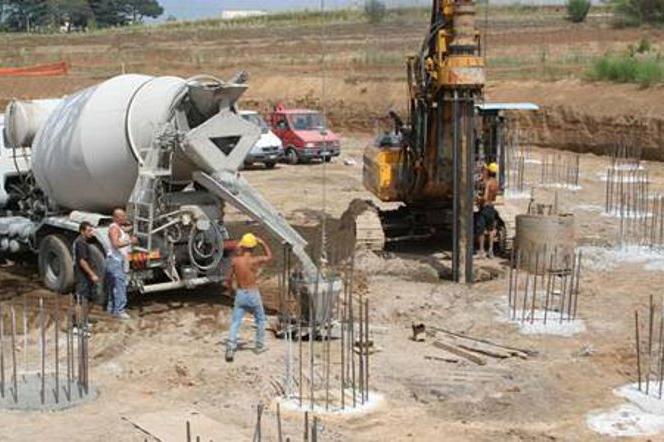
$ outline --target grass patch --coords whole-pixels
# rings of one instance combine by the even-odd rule
[[[647,87],[664,82],[664,61],[660,54],[652,55],[612,54],[607,54],[594,62],[586,74],[590,79],[598,81],[608,81],[620,83],[633,83],[638,84],[643,87]]]

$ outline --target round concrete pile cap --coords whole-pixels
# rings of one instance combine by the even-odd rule
[[[21,374],[17,378],[18,396],[15,395],[13,380],[10,375],[5,377],[4,397],[0,395],[0,409],[27,411],[52,411],[63,410],[83,404],[93,400],[98,396],[98,390],[90,385],[87,394],[82,386],[75,382],[71,382],[71,391],[65,377],[64,381],[61,375],[58,390],[59,396],[56,401],[55,378],[54,374],[47,374],[45,378],[45,386],[44,403],[41,399],[42,380],[40,373],[30,373],[25,375]]]

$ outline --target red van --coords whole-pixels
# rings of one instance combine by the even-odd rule
[[[328,129],[323,115],[318,111],[306,109],[287,109],[279,104],[269,116],[268,120],[275,135],[281,139],[284,145],[286,161],[291,164],[296,164],[300,162],[307,162],[314,159],[328,162],[333,158],[340,155],[340,141],[337,135]]]

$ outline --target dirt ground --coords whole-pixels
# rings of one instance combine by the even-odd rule
[[[507,288],[506,267],[502,262],[502,277],[466,288],[437,278],[441,267],[449,264],[429,250],[422,254],[405,253],[363,254],[357,260],[358,286],[374,306],[371,312],[372,336],[381,351],[372,357],[372,388],[385,398],[373,412],[356,416],[322,416],[323,441],[425,440],[532,441],[604,439],[586,427],[586,413],[621,403],[610,390],[634,380],[633,310],[646,304],[650,294],[660,296],[664,273],[645,269],[644,263],[607,264],[599,254],[585,257],[579,310],[587,331],[570,337],[520,335],[516,326],[502,321]],[[405,109],[404,57],[420,45],[425,17],[381,25],[335,24],[327,30],[326,60],[321,59],[320,29],[314,27],[264,29],[181,28],[166,32],[133,30],[74,36],[0,36],[0,62],[12,66],[65,59],[73,66],[69,76],[50,79],[0,78],[0,106],[15,97],[34,98],[61,96],[124,71],[187,76],[207,71],[225,78],[240,68],[249,70],[252,79],[245,106],[261,109],[282,100],[290,104],[321,105],[322,65],[327,68],[325,103],[332,123],[343,135],[343,155],[329,165],[278,166],[276,170],[251,169],[243,173],[308,239],[315,240],[321,212],[337,219],[354,198],[371,198],[362,185],[362,149],[372,138],[373,121],[391,108]],[[101,396],[84,406],[56,413],[25,413],[0,411],[0,441],[152,441],[128,420],[149,412],[196,410],[217,421],[231,435],[226,440],[250,440],[255,422],[255,407],[261,401],[269,404],[264,426],[269,440],[275,440],[273,381],[283,377],[287,344],[269,335],[269,352],[259,356],[241,350],[233,364],[224,363],[222,346],[227,333],[231,300],[211,290],[163,294],[137,299],[130,304],[131,321],[114,322],[97,309],[92,315],[97,321],[90,344],[91,379]],[[557,16],[494,18],[489,37],[489,68],[488,100],[533,101],[541,105],[542,111],[518,120],[539,146],[568,148],[582,152],[581,191],[559,191],[562,207],[576,215],[578,244],[608,246],[615,244],[616,219],[601,216],[605,188],[598,176],[608,165],[607,158],[594,155],[607,150],[621,134],[629,134],[649,149],[648,157],[661,159],[663,89],[589,83],[580,78],[589,57],[610,50],[623,50],[646,35],[658,49],[664,40],[661,29],[614,29],[598,18],[577,27]],[[440,353],[429,341],[419,344],[409,339],[411,324],[419,322],[538,352],[527,359],[490,359],[485,367],[466,362],[452,364],[434,358]],[[0,300],[13,301],[23,296],[53,298],[38,283],[34,262],[0,269]],[[284,430],[295,441],[302,432],[302,415],[285,413]],[[648,163],[655,191],[664,190],[664,165]],[[525,210],[526,200],[509,200],[501,210],[515,214]],[[235,232],[258,228],[231,212]],[[273,268],[266,272],[265,295],[273,296],[276,286]],[[537,189],[536,197],[551,200],[552,191]],[[536,181],[538,165],[529,165],[531,180]],[[244,327],[243,337],[249,342],[253,329]],[[642,440],[661,440],[662,434]],[[328,199],[322,201],[324,183]]]
[[[374,306],[371,312],[372,336],[381,351],[372,357],[372,389],[384,396],[384,401],[372,412],[355,417],[322,416],[323,440],[602,440],[585,425],[585,414],[620,402],[610,390],[635,378],[635,359],[632,342],[632,311],[652,294],[659,295],[664,275],[635,264],[583,271],[579,310],[588,330],[572,337],[530,336],[518,334],[516,326],[501,321],[508,281],[505,277],[467,287],[437,279],[435,268],[425,262],[432,257],[393,253],[380,256],[364,254],[357,258],[358,285]],[[287,343],[269,336],[270,352],[257,356],[248,350],[239,352],[233,364],[224,363],[222,348],[229,320],[229,299],[210,291],[150,296],[134,301],[128,310],[134,319],[124,322],[110,320],[98,310],[92,315],[98,319],[90,344],[92,381],[101,396],[87,405],[56,413],[0,412],[0,440],[99,441],[104,440],[141,441],[148,437],[126,419],[150,412],[196,410],[248,441],[255,425],[254,407],[260,400],[272,405],[264,418],[268,440],[275,440],[273,381],[284,377]],[[322,209],[322,165],[312,164],[245,171],[247,178],[295,224],[301,227],[316,224],[316,212]],[[616,221],[593,211],[592,206],[602,206],[604,185],[598,175],[608,166],[608,159],[585,154],[581,161],[581,191],[558,191],[563,209],[577,215],[577,236],[580,244],[610,245],[615,234]],[[485,367],[466,362],[452,364],[429,358],[441,353],[430,342],[416,343],[409,339],[411,323],[439,327],[538,352],[528,359],[489,359]],[[360,150],[370,137],[358,134],[345,137],[342,157],[326,167],[327,211],[336,218],[353,198],[368,196],[361,186]],[[22,294],[53,296],[40,289],[32,267],[28,264],[0,270],[2,299],[11,300]],[[302,432],[302,416],[285,414],[284,432],[295,436]],[[649,163],[654,188],[664,188],[664,165]],[[506,212],[524,211],[526,200],[507,200]],[[537,189],[536,198],[547,202],[552,196],[551,190]],[[253,329],[245,326],[243,337],[250,342]],[[539,165],[527,166],[534,181]],[[268,278],[267,287],[275,286],[274,278]]]

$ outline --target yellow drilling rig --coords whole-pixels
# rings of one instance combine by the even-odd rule
[[[365,150],[363,178],[365,187],[382,202],[397,202],[403,204],[396,210],[382,210],[365,202],[354,202],[348,212],[355,222],[356,242],[381,250],[386,242],[437,236],[445,241],[451,240],[452,260],[452,279],[461,282],[472,282],[474,175],[476,132],[475,127],[476,104],[482,102],[485,79],[484,61],[481,55],[480,35],[475,26],[476,7],[472,0],[433,0],[431,24],[419,53],[407,59],[407,75],[410,97],[408,118],[404,121],[391,111],[390,116],[394,123],[394,130],[381,136]]]

